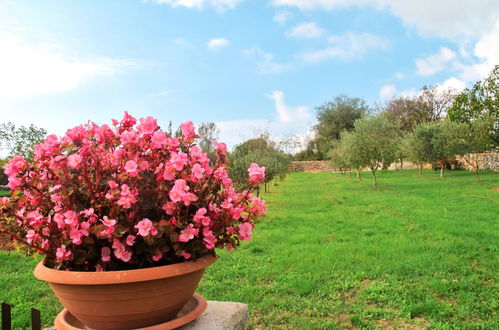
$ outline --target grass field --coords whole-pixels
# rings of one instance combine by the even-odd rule
[[[0,197],[9,196],[10,196],[10,191],[6,190],[0,190]]]
[[[489,188],[499,186],[499,174],[484,174],[478,183],[472,173],[462,171],[448,172],[444,180],[439,179],[437,173],[428,171],[421,175],[414,171],[381,173],[379,177],[379,189],[373,189],[371,179],[366,174],[360,183],[346,175],[295,173],[265,196],[269,209],[268,215],[257,224],[252,242],[245,242],[237,252],[221,252],[219,261],[208,268],[198,291],[207,299],[245,302],[250,306],[252,328],[321,329],[347,328],[430,327],[437,329],[463,328],[494,329],[499,324],[498,309],[499,192]],[[30,275],[36,260],[16,254],[0,253],[0,301],[13,302],[15,311],[27,314],[24,319],[17,313],[17,330],[27,326],[29,306],[39,307],[47,326],[60,307],[50,295],[48,288]]]

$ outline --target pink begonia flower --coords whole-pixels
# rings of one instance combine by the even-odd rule
[[[249,181],[252,182],[262,182],[265,178],[265,167],[261,167],[257,164],[256,163],[252,163],[249,168],[248,170],[249,176]]]
[[[167,140],[167,136],[165,132],[161,131],[155,131],[151,139],[151,147],[155,149],[159,149],[163,147],[166,144]]]
[[[151,234],[153,236],[157,234],[157,231],[154,227],[152,221],[146,218],[144,218],[144,219],[138,222],[134,227],[138,230],[138,234],[144,237],[145,237]]]
[[[72,253],[71,252],[66,250],[66,247],[63,243],[56,251],[56,261],[58,262],[62,262],[70,259]]]
[[[247,241],[248,241],[251,239],[251,235],[253,227],[250,223],[246,222],[245,223],[239,224],[238,229],[239,227],[239,236],[240,240]]]
[[[22,180],[18,178],[14,177],[9,177],[8,180],[8,187],[12,190],[17,190],[22,184]]]
[[[224,143],[213,142],[213,145],[216,147],[217,151],[218,151],[225,155],[227,152],[227,145]]]
[[[112,227],[116,225],[117,221],[113,219],[110,219],[106,216],[104,216],[103,219],[99,220],[107,227]]]
[[[147,161],[141,161],[139,166],[141,170],[147,170],[149,167],[149,162]]]
[[[197,210],[194,217],[193,218],[196,223],[198,223],[202,221],[204,217],[207,212],[207,209],[205,208],[201,208]]]
[[[157,127],[157,120],[150,116],[145,118],[140,118],[140,123],[137,127],[142,136],[143,135],[153,134]]]
[[[133,116],[129,115],[130,114],[126,111],[125,110],[123,119],[121,121],[122,125],[126,127],[130,127],[136,124],[137,121],[136,120]]]
[[[171,202],[166,202],[168,203],[163,204],[162,208],[165,212],[165,213],[169,215],[173,215],[175,212],[175,203]]]
[[[157,262],[159,260],[163,257],[163,253],[159,250],[156,250],[155,253],[152,258],[153,260],[153,261]]]
[[[88,236],[89,234],[90,225],[92,225],[88,222],[81,222],[80,225],[80,233],[84,236]]]
[[[182,201],[183,201],[185,206],[189,206],[192,202],[194,202],[198,200],[198,198],[195,194],[188,192],[190,193],[185,193],[182,197]]]
[[[118,187],[118,185],[115,181],[111,180],[110,180],[107,182],[109,187],[112,189],[114,189]]]
[[[132,235],[128,235],[126,240],[126,244],[129,246],[133,246],[135,243],[136,236]]]
[[[110,192],[108,192],[107,194],[106,192],[105,198],[109,200],[115,199],[114,198],[114,194]]]
[[[205,170],[200,164],[196,163],[197,164],[194,164],[191,171],[192,171],[192,173],[196,179],[202,179],[204,174]]]
[[[4,165],[4,172],[7,176],[12,177],[10,176],[15,176],[28,164],[25,159],[22,156],[16,155]]]
[[[113,242],[113,246],[114,252],[115,257],[125,262],[129,262],[131,258],[132,254],[132,252],[126,249],[126,248],[119,240],[115,239]]]
[[[191,223],[188,228],[183,229],[180,234],[178,238],[178,241],[183,242],[187,242],[194,238],[196,236],[197,238],[199,231],[199,229],[195,228],[193,228],[193,224]]]
[[[230,200],[224,200],[220,206],[225,209],[230,209],[234,206],[233,205]]]
[[[110,248],[106,246],[101,248],[101,260],[106,263],[111,261],[111,255],[110,257],[111,251],[111,249]]]
[[[168,164],[164,166],[164,170],[163,177],[164,179],[170,181],[174,180],[176,175],[177,171],[171,164]]]
[[[189,141],[193,140],[195,136],[195,131],[193,123],[190,121],[186,122],[181,124],[181,129],[182,135],[184,140]]]
[[[63,215],[59,213],[55,213],[53,217],[54,223],[55,221],[59,229],[61,229],[65,228],[66,223],[65,225],[64,217]]]
[[[103,272],[105,271],[103,267],[99,264],[96,264],[95,267],[95,271],[98,272]]]
[[[178,202],[182,200],[182,199],[190,188],[191,187],[187,186],[186,181],[182,179],[177,179],[179,180],[176,180],[174,185],[170,191],[169,194],[170,199],[174,202]]]
[[[82,214],[87,217],[90,217],[96,214],[94,214],[94,209],[92,208],[87,209],[83,210],[79,213]]]
[[[131,130],[129,131],[125,131],[120,134],[120,139],[122,144],[125,145],[130,144],[134,144],[138,142],[139,138],[136,131],[135,130]]]
[[[82,242],[82,238],[83,234],[76,228],[72,228],[69,236],[72,241],[72,243],[76,245],[80,245]]]
[[[189,259],[191,258],[191,254],[185,251],[183,251],[181,252],[183,257],[185,258],[183,259]]]
[[[72,168],[77,168],[81,165],[82,161],[82,157],[78,154],[73,154],[68,157],[67,165]]]
[[[217,240],[212,231],[206,228],[203,231],[203,237],[204,235],[203,242],[204,244],[207,249],[212,250],[215,248],[215,244]]]
[[[137,167],[137,163],[133,160],[130,160],[126,162],[125,167],[126,172],[132,177],[136,176],[138,173]]]
[[[175,153],[177,152],[172,152],[170,160],[171,165],[178,171],[181,171],[188,162],[188,155],[182,152]]]
[[[65,220],[63,221],[67,224],[73,224],[76,220],[77,222],[77,214],[73,211],[69,210],[64,213]]]
[[[31,229],[29,230],[28,230],[25,237],[27,242],[30,243],[36,241],[39,235],[35,233],[35,231]]]

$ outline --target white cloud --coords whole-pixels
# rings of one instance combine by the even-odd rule
[[[432,2],[416,0],[409,1],[391,0],[271,0],[274,6],[296,7],[303,10],[325,9],[330,10],[354,6],[361,7],[373,7],[377,9],[386,9],[392,12],[394,16],[401,18],[404,25],[415,27],[420,34],[427,36],[437,36],[456,40],[462,36],[471,37],[479,37],[491,29],[499,18],[499,2],[495,0],[482,0],[478,3],[474,0],[441,0]]]
[[[418,75],[427,76],[432,75],[441,71],[445,69],[448,64],[456,58],[456,53],[448,48],[442,47],[438,53],[431,55],[426,58],[419,58],[415,60]]]
[[[230,43],[230,41],[224,38],[213,38],[209,40],[208,40],[206,44],[208,48],[212,49],[213,50],[218,50],[229,45]]]
[[[283,24],[287,22],[292,16],[291,12],[287,11],[279,11],[274,15],[273,20],[276,22],[280,24]]]
[[[440,84],[438,84],[437,89],[441,92],[449,90],[452,90],[456,92],[460,92],[466,88],[466,82],[455,77],[451,77]]]
[[[273,93],[267,96],[274,101],[275,106],[278,117],[279,122],[284,123],[298,122],[302,122],[308,120],[310,116],[308,107],[304,106],[300,106],[292,107],[286,104],[285,105],[284,94],[282,91],[277,90],[272,92]]]
[[[326,34],[326,31],[318,26],[315,22],[306,22],[295,26],[291,30],[286,33],[286,36],[293,38],[304,39],[309,39],[318,38]]]
[[[344,60],[349,60],[359,58],[374,50],[385,49],[389,46],[390,42],[382,37],[367,33],[359,33],[347,32],[341,35],[334,35],[330,36],[329,41],[330,46],[324,49],[304,52],[298,56],[306,61],[315,63],[332,58],[338,58]]]
[[[229,9],[232,9],[238,5],[238,4],[244,0],[152,0],[146,1],[148,0],[143,0],[143,2],[152,2],[158,4],[164,4],[169,5],[173,7],[183,7],[196,9],[201,10],[208,6],[214,8],[218,11],[222,12]]]
[[[379,94],[379,98],[382,100],[387,100],[392,98],[396,93],[396,87],[393,85],[384,85],[380,90]]]
[[[257,60],[257,73],[262,74],[270,74],[282,72],[288,70],[291,66],[284,64],[276,63],[274,59],[274,55],[270,53],[266,52],[258,46],[254,46],[250,48],[242,51],[243,55]]]
[[[0,99],[7,99],[19,97],[28,97],[36,95],[72,90],[78,87],[93,77],[104,76],[110,76],[118,74],[124,67],[134,65],[131,60],[121,60],[102,57],[92,58],[78,58],[68,55],[69,50],[61,45],[28,41],[20,36],[7,31],[0,30],[0,44],[2,49],[0,53]]]

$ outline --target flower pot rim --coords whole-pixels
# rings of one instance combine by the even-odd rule
[[[159,266],[139,269],[114,271],[94,272],[69,271],[57,270],[47,267],[43,263],[43,261],[39,262],[34,271],[35,278],[51,283],[66,284],[89,285],[119,284],[126,283],[148,281],[171,277],[179,276],[185,274],[194,272],[205,268],[211,265],[217,260],[217,256],[213,253],[208,253],[197,259],[163,266]]]

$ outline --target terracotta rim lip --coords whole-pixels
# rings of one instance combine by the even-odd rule
[[[80,272],[56,270],[45,266],[43,262],[39,262],[34,271],[35,277],[39,279],[50,283],[84,285],[116,284],[147,281],[178,276],[198,271],[203,269],[214,263],[218,259],[214,253],[209,253],[193,261],[189,261],[168,265],[140,269],[102,272]]]
[[[159,324],[137,329],[138,330],[161,330],[176,329],[196,319],[203,314],[207,307],[207,301],[201,296],[195,293],[191,299],[194,299],[197,303],[195,307],[183,316],[177,317],[169,321]],[[57,329],[66,330],[80,330],[83,328],[78,328],[72,325],[67,321],[67,317],[70,313],[67,309],[63,309],[57,316],[55,320],[55,324]]]

